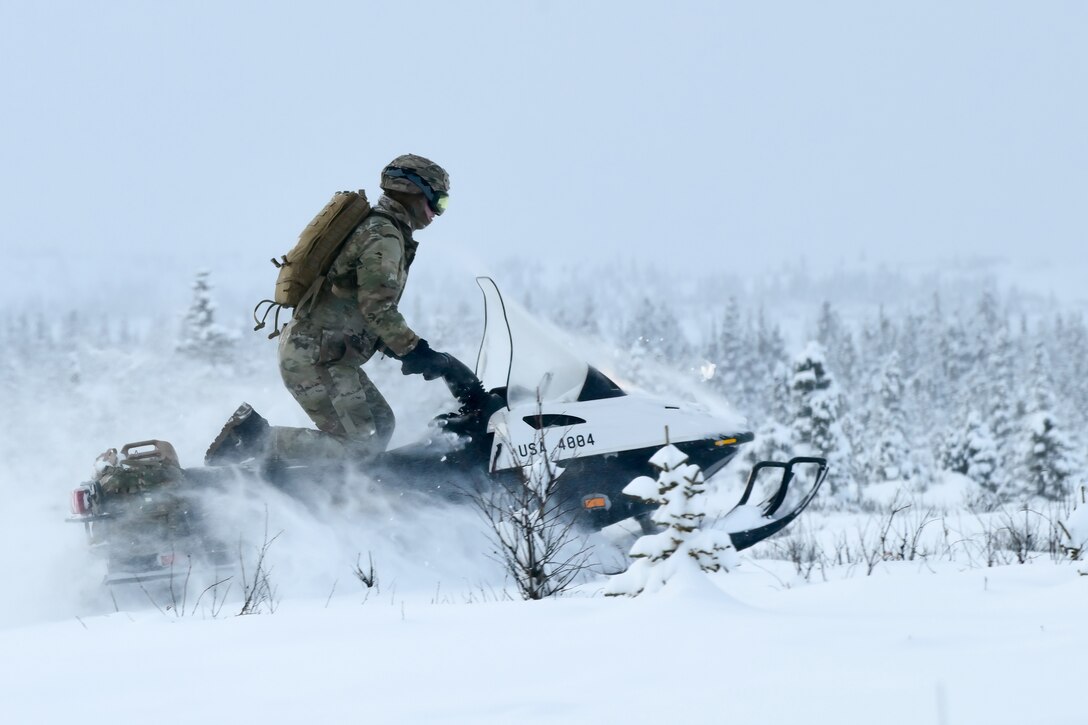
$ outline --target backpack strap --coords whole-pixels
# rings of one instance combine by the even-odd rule
[[[379,216],[391,221],[401,234],[404,239],[407,240],[412,238],[412,232],[411,228],[406,226],[401,220],[389,213],[377,208],[372,208],[371,212],[367,215],[367,219],[371,216]]]
[[[324,284],[328,279],[328,273],[319,275],[305,292],[301,296],[295,308],[298,312],[309,312],[313,307]],[[372,208],[348,233],[337,249],[333,259],[339,254],[355,232],[369,217],[375,214]],[[380,213],[378,215],[392,219],[388,214]]]
[[[282,330],[279,325],[279,317],[282,310],[283,306],[270,299],[263,299],[255,307],[253,313],[253,317],[255,324],[254,331],[259,331],[265,327],[268,316],[274,312],[273,332],[268,335],[268,339],[272,339],[281,334]],[[262,315],[261,307],[266,305]],[[260,319],[257,318],[260,313]]]
[[[312,310],[313,305],[316,301],[318,293],[326,280],[328,279],[328,274],[318,276],[307,290],[300,298],[296,308],[300,312]]]
[[[281,329],[279,322],[280,313],[285,307],[271,299],[263,299],[253,309],[253,318],[255,323],[254,331],[258,331],[266,327],[268,316],[274,313],[273,324],[273,331],[268,335],[268,339],[273,339],[281,334],[288,324],[286,322]],[[319,291],[327,276],[323,275],[318,277],[302,296],[295,308],[299,312],[311,310]]]

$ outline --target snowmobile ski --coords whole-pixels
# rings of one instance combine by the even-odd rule
[[[739,501],[724,519],[724,525],[728,528],[731,519],[746,524],[743,529],[730,532],[730,537],[735,548],[739,551],[750,547],[779,532],[791,523],[812,501],[829,472],[825,457],[794,457],[787,462],[763,461],[756,463],[749,476],[743,493]],[[816,470],[807,489],[796,503],[786,512],[782,512],[781,508],[790,492],[790,485],[797,476],[795,467],[816,465]],[[756,507],[748,503],[760,474],[769,470],[781,470],[781,479],[775,491]]]

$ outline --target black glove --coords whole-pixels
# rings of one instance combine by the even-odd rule
[[[448,362],[443,373],[443,377],[451,393],[461,404],[473,407],[478,407],[480,401],[486,393],[481,382],[467,365],[452,356],[448,356]]]
[[[463,405],[459,415],[463,417],[467,416],[486,423],[495,412],[505,406],[505,401],[499,396],[487,393],[482,383],[473,372],[465,364],[449,355],[449,364],[443,376],[451,394]]]
[[[498,395],[487,393],[482,383],[464,363],[450,356],[450,363],[443,377],[451,393],[461,404],[461,409],[457,412],[438,417],[438,424],[459,436],[471,438],[485,434],[488,422],[494,413],[505,406],[505,400]]]
[[[426,340],[421,338],[414,349],[398,358],[402,363],[401,371],[403,375],[421,374],[428,381],[444,376],[450,365],[451,356],[432,350]]]

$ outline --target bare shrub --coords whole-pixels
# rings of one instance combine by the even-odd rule
[[[538,455],[528,462],[519,461],[521,473],[517,481],[510,485],[497,485],[489,490],[472,494],[471,498],[489,527],[494,548],[492,554],[514,581],[523,600],[537,600],[559,594],[572,587],[579,575],[588,568],[591,548],[575,530],[575,507],[561,498],[558,483],[560,473],[552,461],[542,429],[538,436]]]
[[[935,554],[935,550],[926,545],[923,541],[924,534],[929,525],[940,520],[935,511],[931,507],[925,510],[914,508],[913,504],[905,518],[901,520],[901,527],[895,531],[893,538],[889,540],[889,551],[893,560],[906,561],[924,560]]]
[[[187,609],[187,603],[193,571],[193,564],[192,557],[187,555],[185,576],[181,586],[181,601],[178,603],[175,579],[174,562],[177,560],[172,558],[171,563],[169,583],[169,590],[171,598],[171,605],[166,608],[174,613],[178,617],[195,614],[206,595],[211,594],[210,615],[214,618],[218,617],[225,603],[231,587],[230,581],[233,577],[229,576],[214,582],[203,589],[197,597],[191,609]],[[228,585],[224,591],[220,591],[220,587],[224,584]]]
[[[1004,535],[1004,547],[1014,555],[1018,563],[1023,564],[1030,560],[1032,553],[1036,551],[1039,541],[1039,527],[1038,514],[1025,507],[1021,510],[1022,516],[1016,516],[1006,510],[1001,513]]]
[[[1047,555],[1056,560],[1082,554],[1069,548],[1070,535],[1062,523],[1068,517],[1075,501],[1045,502],[1038,508],[1025,504],[1015,508],[986,505],[986,511],[975,511],[966,525],[931,508],[919,508],[915,502],[903,503],[898,493],[891,503],[881,509],[879,515],[859,523],[855,531],[838,531],[817,539],[799,526],[788,534],[770,539],[770,553],[756,556],[791,561],[799,575],[808,580],[818,567],[826,578],[826,569],[834,567],[863,567],[866,575],[872,575],[881,562],[900,561],[964,561],[973,568],[1029,563],[1040,556]]]
[[[1078,491],[1070,499],[1066,501],[1060,512],[1060,516],[1055,519],[1058,531],[1054,532],[1058,537],[1058,547],[1062,555],[1073,561],[1080,561],[1083,555],[1082,546],[1083,542],[1077,539],[1064,523],[1077,508],[1088,504],[1088,490],[1085,486],[1081,486]]]
[[[361,562],[361,552],[357,556],[357,561],[353,571],[354,576],[359,580],[364,587],[366,592],[364,599],[364,603],[369,597],[371,593],[380,595],[380,587],[379,580],[374,563],[372,553],[368,551],[368,565],[366,569],[363,568]]]
[[[264,612],[274,613],[278,604],[275,587],[271,583],[270,578],[271,568],[267,561],[267,555],[270,547],[282,533],[282,531],[269,538],[268,533],[268,519],[266,510],[263,544],[256,548],[256,557],[251,576],[247,575],[241,540],[239,544],[239,561],[244,598],[242,607],[238,616],[256,614]]]
[[[938,518],[932,509],[912,515],[899,515],[914,510],[914,503],[900,503],[900,491],[895,496],[878,521],[873,536],[869,535],[869,524],[859,528],[857,538],[859,560],[865,564],[867,575],[871,575],[879,563],[889,561],[913,561],[919,559],[926,559],[933,553],[922,541],[925,529]]]
[[[508,601],[513,601],[513,598],[505,588],[496,591],[493,586],[481,583],[476,586],[476,591],[470,591],[462,596],[463,601],[467,604]]]
[[[380,593],[379,581],[374,564],[372,554],[368,551],[368,567],[365,571],[361,565],[361,553],[357,555],[357,563],[353,570],[354,576],[368,589],[375,588]]]
[[[195,612],[203,599],[207,594],[211,593],[211,601],[209,611],[213,619],[218,617],[222,609],[225,604],[232,585],[230,582],[233,577],[227,577],[213,583],[207,587],[201,592],[193,606],[193,612]],[[220,591],[220,587],[224,584],[228,585],[225,590]]]
[[[214,619],[219,616],[228,598],[233,577],[229,576],[214,581],[202,590],[190,608],[188,602],[190,592],[194,591],[193,580],[194,567],[192,556],[186,555],[186,564],[184,576],[174,567],[178,559],[171,557],[168,573],[165,578],[153,573],[145,577],[135,576],[128,582],[136,585],[150,604],[163,616],[172,615],[177,618],[185,616],[195,616],[198,612],[205,617],[209,615]],[[108,585],[115,612],[121,612],[120,606],[112,588],[115,585]],[[211,602],[204,609],[200,606],[210,594]]]
[[[797,525],[787,536],[772,537],[769,541],[769,548],[762,558],[767,558],[785,560],[791,562],[794,566],[796,573],[806,581],[810,581],[813,571],[818,567],[826,581],[825,569],[827,558],[821,545],[817,538],[807,530],[801,522]]]

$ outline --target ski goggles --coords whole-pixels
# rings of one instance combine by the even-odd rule
[[[411,182],[419,188],[427,201],[429,208],[437,215],[442,215],[447,208],[449,195],[444,192],[436,192],[429,183],[416,173],[399,168],[387,168],[383,173],[394,178],[403,178]]]

